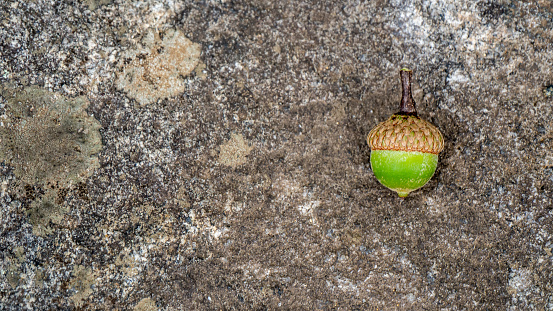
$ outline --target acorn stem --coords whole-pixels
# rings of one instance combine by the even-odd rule
[[[400,114],[417,115],[417,112],[415,107],[415,103],[412,96],[411,87],[412,70],[404,68],[400,70],[400,77],[402,85],[402,97],[400,105]]]

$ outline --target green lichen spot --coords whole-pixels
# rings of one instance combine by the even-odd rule
[[[49,221],[58,222],[66,210],[61,206],[66,192],[87,177],[99,166],[97,155],[102,147],[99,122],[85,112],[88,102],[85,97],[69,98],[34,86],[18,89],[0,85],[0,94],[5,100],[5,117],[0,126],[0,160],[12,167],[17,180],[15,187],[16,196],[30,201],[28,212],[33,228],[33,234],[42,235],[52,232],[48,227]]]
[[[433,175],[437,167],[438,157],[436,154],[429,153],[383,150],[372,150],[370,158],[372,170],[379,182],[388,188],[398,193],[399,197],[405,197],[411,192],[424,186],[430,179]]]

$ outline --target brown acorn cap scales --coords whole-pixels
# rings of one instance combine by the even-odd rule
[[[403,92],[399,112],[391,116],[388,120],[381,123],[371,130],[367,137],[367,142],[372,150],[380,150],[411,151],[438,154],[443,150],[444,146],[443,136],[435,126],[428,122],[419,118],[417,114],[411,91],[411,81],[412,71],[407,69],[401,69],[400,74]]]

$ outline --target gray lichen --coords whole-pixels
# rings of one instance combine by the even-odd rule
[[[17,179],[15,191],[20,198],[27,194],[31,202],[28,214],[33,227],[33,232],[39,235],[50,232],[48,225],[50,221],[56,222],[60,220],[65,210],[61,207],[66,191],[92,174],[92,171],[99,166],[97,155],[102,147],[99,122],[85,112],[88,102],[85,97],[69,98],[33,86],[22,89],[17,89],[6,86],[0,86],[0,93],[5,100],[5,115],[0,127],[0,160],[11,166]]]

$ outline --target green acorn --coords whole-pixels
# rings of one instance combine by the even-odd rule
[[[371,130],[367,137],[367,141],[371,149],[370,161],[373,172],[381,184],[398,193],[400,197],[404,198],[411,192],[424,186],[434,174],[438,161],[438,154],[444,149],[444,142],[442,134],[434,125],[418,117],[411,91],[411,81],[412,71],[404,68],[400,70],[400,74],[403,92],[399,112],[391,116],[388,120],[381,123]]]

